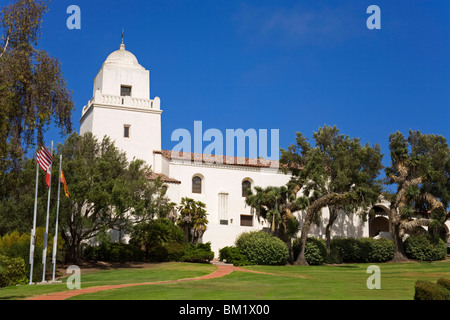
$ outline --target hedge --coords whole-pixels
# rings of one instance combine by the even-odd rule
[[[144,261],[144,252],[138,248],[128,244],[120,243],[106,243],[96,246],[87,246],[83,251],[83,257],[87,260],[101,261],[110,262],[118,262],[122,263],[131,261],[138,262]]]
[[[406,255],[408,258],[421,261],[428,261],[441,260],[445,259],[447,252],[446,244],[442,239],[432,240],[425,235],[412,235],[407,238],[403,244]]]
[[[439,279],[437,283],[435,283],[428,281],[420,280],[416,281],[415,286],[415,291],[414,300],[450,300],[450,290],[448,290],[449,279]]]
[[[205,243],[198,243],[197,245],[191,244],[188,245],[184,252],[184,254],[181,258],[181,261],[189,262],[208,263],[212,260],[214,259],[214,252],[212,252],[211,248],[211,244],[212,243],[209,242]]]
[[[332,239],[330,244],[331,252],[344,262],[358,262],[362,263],[373,262],[383,262],[391,260],[394,256],[395,252],[395,248],[393,242],[387,239],[359,238],[339,238],[335,239]]]
[[[320,265],[324,263],[324,262],[328,262],[328,256],[325,241],[321,239],[317,238],[311,238],[313,237],[307,239],[305,251],[305,258],[309,265]],[[300,252],[300,239],[294,239],[293,249],[294,261],[296,260]]]
[[[250,232],[246,232],[239,235],[235,242],[236,247],[238,248],[246,260],[254,264],[265,265],[285,265],[289,256],[289,251],[287,245],[281,240],[263,231],[252,231]]]
[[[241,266],[248,265],[252,264],[252,263],[246,260],[244,256],[238,248],[234,246],[227,246],[219,250],[219,259],[220,261],[224,261],[228,263],[231,263],[236,266]]]

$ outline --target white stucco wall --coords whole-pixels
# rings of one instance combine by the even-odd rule
[[[180,162],[170,162],[170,177],[180,180],[182,184],[176,185],[169,184],[167,196],[174,202],[180,203],[182,197],[188,197],[201,202],[205,203],[208,214],[208,221],[207,230],[203,237],[203,242],[211,242],[212,249],[218,258],[218,252],[220,248],[233,245],[237,236],[243,232],[254,230],[261,230],[266,224],[258,222],[258,218],[254,217],[252,227],[240,225],[241,214],[247,215],[251,214],[250,208],[245,203],[245,199],[242,195],[242,180],[247,179],[253,180],[252,187],[256,186],[265,187],[271,185],[285,185],[289,180],[289,176],[281,173],[265,172],[260,168],[233,166],[197,164],[183,164]],[[228,194],[227,217],[228,225],[220,224],[219,211],[219,193],[224,193]],[[198,175],[202,177],[202,194],[192,193],[192,179],[194,175]]]

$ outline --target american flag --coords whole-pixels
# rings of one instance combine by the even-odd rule
[[[37,160],[40,167],[43,171],[47,171],[51,165],[52,163],[53,157],[46,147],[45,146],[41,148],[41,149],[37,154]]]
[[[51,154],[45,146],[43,146],[39,152],[37,154],[37,161],[40,167],[43,171],[46,171],[46,182],[47,186],[50,186],[51,172],[51,165],[53,160],[53,156]]]

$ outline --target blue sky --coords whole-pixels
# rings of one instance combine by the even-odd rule
[[[43,22],[42,37],[38,45],[60,60],[68,88],[72,91],[76,108],[72,116],[74,127],[78,132],[82,108],[92,96],[93,80],[107,56],[120,47],[122,29],[125,29],[125,48],[135,54],[141,65],[150,70],[151,98],[161,97],[163,149],[170,149],[177,143],[169,141],[171,134],[177,127],[193,131],[194,121],[202,121],[204,130],[215,127],[225,133],[225,129],[280,129],[280,147],[285,148],[294,143],[297,130],[309,137],[323,125],[337,125],[341,132],[353,137],[360,137],[363,143],[379,143],[385,156],[384,163],[389,164],[388,135],[398,130],[406,134],[411,129],[442,135],[449,139],[450,99],[450,1],[440,0],[406,1],[357,0],[313,1],[254,0],[250,1],[194,0],[68,1],[58,0],[51,3]],[[70,30],[66,27],[67,7],[73,3],[81,8],[81,30]],[[367,7],[374,4],[381,8],[381,30],[370,30],[366,27]],[[57,130],[50,129],[46,135],[48,141],[62,142]]]

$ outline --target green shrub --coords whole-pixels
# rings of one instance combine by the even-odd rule
[[[282,265],[286,264],[289,254],[286,244],[281,240],[263,231],[254,231],[243,233],[236,238],[235,244],[247,261],[248,261],[254,264],[269,265]]]
[[[164,244],[164,246],[167,250],[167,260],[165,261],[180,261],[182,257],[184,254],[185,249],[185,245],[177,242],[171,242],[173,243]]]
[[[211,251],[211,244],[212,243],[209,242],[205,243],[200,243],[196,245],[192,244],[189,244],[186,249],[185,248],[184,254],[181,258],[181,261],[190,262],[204,263],[208,263],[209,261],[213,260],[214,256],[214,252]]]
[[[244,256],[237,247],[233,246],[228,246],[219,250],[219,259],[220,261],[224,261],[224,259],[227,263],[231,263],[236,266],[240,266],[252,264],[246,260]]]
[[[131,245],[122,243],[103,243],[97,246],[88,246],[84,249],[83,253],[83,257],[87,260],[101,261],[110,262],[118,262],[122,263],[127,262],[139,262],[144,261],[144,252],[141,250]]]
[[[325,241],[321,239],[312,237],[307,239],[305,251],[305,258],[309,265],[320,265],[327,261],[328,261],[328,256]],[[300,252],[301,246],[299,238],[294,240],[293,249],[294,261],[296,260]]]
[[[358,244],[357,239],[353,238],[335,238],[337,239],[332,239],[330,243],[331,251],[338,255],[342,262],[362,262],[362,255],[360,251],[360,247]]]
[[[178,261],[182,256],[184,249],[184,234],[182,230],[170,220],[165,218],[160,218],[140,223],[134,226],[130,235],[130,239],[129,244],[145,252],[145,259],[149,261]],[[167,251],[165,255],[163,253]]]
[[[414,300],[450,300],[450,291],[443,287],[437,284],[430,282],[431,281],[418,280],[415,284],[415,291]]]
[[[148,261],[151,262],[163,262],[168,261],[168,252],[167,248],[161,245],[157,245],[157,246],[151,248],[148,253]]]
[[[450,290],[450,279],[441,278],[437,280],[437,285],[438,285],[448,290]]]
[[[359,240],[361,244],[363,262],[384,262],[392,260],[395,254],[395,247],[393,241],[386,239],[361,238]]]
[[[364,263],[369,262],[383,262],[391,260],[394,256],[395,252],[395,248],[393,242],[387,239],[359,238],[338,238],[336,239],[332,239],[330,244],[331,250],[335,258],[344,262],[360,262]]]
[[[28,277],[30,273],[30,266],[29,262],[30,252],[30,234],[24,233],[22,234],[17,231],[14,231],[1,237],[0,238],[0,254],[12,258],[22,258],[25,262],[25,270]],[[38,227],[36,230],[36,239],[34,253],[33,280],[40,279],[42,278],[42,261],[43,245],[45,229],[44,227]],[[48,234],[47,255],[47,265],[51,265],[51,258],[54,238],[52,234]],[[64,253],[63,248],[64,242],[62,237],[58,237],[58,243],[57,260],[58,262],[63,261]]]
[[[25,264],[24,259],[19,257],[20,258],[10,258],[6,256],[0,255],[0,288],[4,287],[11,286],[18,284],[24,284],[28,282],[28,279],[26,275]]]
[[[441,239],[432,240],[428,237],[424,235],[412,235],[405,240],[403,244],[405,252],[408,258],[421,261],[430,261],[441,260],[445,259],[447,250],[445,242]]]

